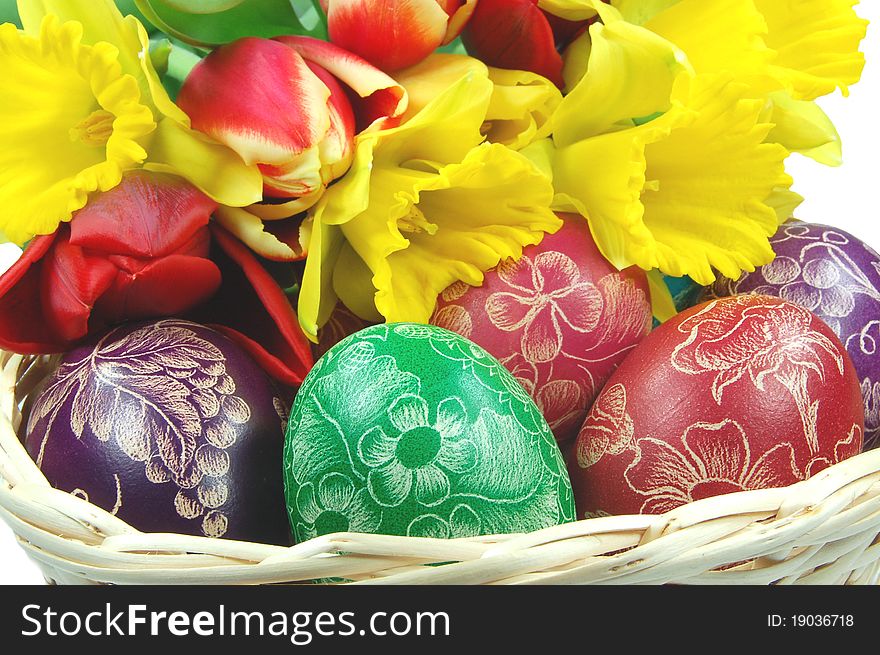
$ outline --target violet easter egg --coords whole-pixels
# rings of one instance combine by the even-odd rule
[[[267,375],[235,343],[212,329],[187,321],[168,319],[116,327],[97,340],[67,353],[42,390],[29,415],[25,443],[28,451],[53,486],[81,497],[146,532],[168,532],[287,545],[291,542],[284,507],[282,472],[283,430],[288,410]]]
[[[652,315],[646,273],[635,267],[618,272],[600,253],[582,216],[561,215],[564,225],[556,234],[546,236],[539,245],[527,247],[518,261],[507,260],[487,273],[480,288],[458,283],[442,292],[430,323],[458,333],[480,345],[503,363],[526,389],[544,415],[560,443],[575,437],[588,409],[612,372],[628,353],[652,328]]]
[[[865,449],[880,446],[880,255],[857,238],[835,227],[801,222],[791,222],[782,226],[770,242],[776,255],[774,261],[734,280],[721,278],[711,287],[708,298],[747,293],[757,293],[778,296],[807,308],[828,324],[844,344],[859,377],[865,410]]]
[[[420,537],[451,538],[491,534],[528,532],[574,519],[574,508],[569,478],[556,440],[534,403],[506,369],[481,348],[457,334],[429,325],[401,323],[371,326],[341,341],[318,360],[304,381],[292,406],[285,446],[285,485],[291,526],[298,543],[326,533],[361,532]]]
[[[738,491],[791,485],[858,453],[862,445],[864,415],[857,376],[841,342],[827,325],[804,308],[779,298],[752,294],[715,300],[694,307],[669,320],[647,337],[613,374],[592,408],[567,456],[579,518],[611,514],[661,513],[703,498]]]

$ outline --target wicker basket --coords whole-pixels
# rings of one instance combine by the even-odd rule
[[[878,584],[880,568],[880,448],[832,466],[809,480],[784,488],[743,492],[697,501],[662,515],[617,516],[578,521],[528,534],[446,540],[347,533],[323,536],[290,548],[171,534],[144,534],[105,511],[77,497],[52,488],[25,451],[17,434],[29,396],[51,369],[50,359],[0,353],[0,516],[11,526],[21,545],[53,584],[258,584],[345,580],[354,583],[409,584],[662,584],[766,584],[771,583]]]

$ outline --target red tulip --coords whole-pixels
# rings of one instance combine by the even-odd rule
[[[300,328],[298,319],[287,296],[252,251],[217,224],[212,224],[211,231],[214,238],[212,257],[222,271],[223,283],[215,296],[187,316],[191,319],[219,330],[235,341],[273,378],[291,387],[298,386],[312,367],[314,360],[309,342]]]
[[[34,239],[16,263],[0,279],[0,348],[22,353],[62,352],[91,332],[123,320],[165,316],[185,311],[213,296],[222,279],[218,268],[208,257],[210,244],[209,219],[217,204],[181,178],[142,172],[128,173],[120,185],[91,199],[69,224],[63,224],[56,233]]]
[[[290,216],[307,209],[316,202],[328,184],[346,172],[353,156],[353,137],[358,130],[378,122],[381,126],[402,114],[406,107],[406,92],[392,79],[363,60],[331,44],[305,37],[283,37],[276,39],[244,38],[218,48],[195,67],[184,83],[177,102],[189,115],[195,128],[232,148],[249,164],[258,164],[263,174],[265,196],[288,201],[269,205],[273,218]]]
[[[459,34],[477,5],[477,0],[321,0],[327,13],[329,36],[333,43],[359,55],[384,71],[394,71],[417,64],[439,47],[453,41]]]
[[[538,7],[538,0],[480,0],[462,35],[462,39],[469,53],[493,67],[531,71],[547,78],[562,89],[564,84],[562,75],[563,63],[560,51],[578,35],[590,21],[568,21],[548,13]]]
[[[0,348],[18,353],[55,353],[69,350],[77,342],[113,324],[132,319],[181,316],[211,325],[239,343],[272,377],[292,387],[300,383],[313,364],[313,355],[286,294],[250,250],[217,226],[208,227],[216,203],[181,178],[139,171],[127,174],[120,185],[110,191],[95,195],[69,224],[63,224],[56,233],[34,239],[14,265],[0,277]]]

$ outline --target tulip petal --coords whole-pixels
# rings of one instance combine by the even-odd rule
[[[210,323],[241,345],[271,376],[283,383],[294,386],[299,385],[314,363],[310,346],[298,324],[298,320],[288,298],[273,278],[245,246],[217,224],[211,227],[217,249],[214,259],[220,267],[223,275],[223,284],[211,302],[199,309],[195,314],[201,322]]]
[[[297,238],[296,247],[267,229],[267,225],[258,217],[246,209],[226,207],[217,208],[214,216],[216,221],[231,234],[241,241],[257,254],[267,259],[279,261],[295,261],[303,258],[304,254]]]
[[[493,67],[530,71],[547,78],[560,88],[563,84],[562,73],[563,61],[556,49],[553,31],[546,17],[533,0],[480,0],[461,36],[468,52]]]
[[[145,265],[141,262],[135,262],[138,266],[132,275],[119,275],[96,303],[95,308],[102,318],[114,323],[132,319],[153,318],[160,316],[172,316],[187,311],[211,298],[221,285],[221,273],[216,264],[207,258],[210,236],[206,228],[199,236],[205,251],[205,256],[173,255],[157,259]]]
[[[417,64],[445,42],[450,17],[435,0],[398,0],[391,2],[384,0],[333,0],[329,3],[328,20],[328,29],[331,41],[336,45],[360,56],[382,70],[393,71]]]
[[[184,84],[178,97],[178,102],[191,118],[195,128],[232,148],[249,164],[283,165],[318,144],[329,130],[330,124],[327,107],[331,92],[297,53],[275,41],[255,38],[245,38],[217,49],[195,67]]]
[[[71,225],[71,244],[92,250],[144,259],[163,256],[179,250],[193,235],[199,227],[206,227],[217,204],[179,177],[134,171],[125,175],[120,185],[111,190],[93,197],[85,208],[79,211]]]
[[[53,253],[44,259],[41,270],[40,291],[40,300],[49,329],[66,343],[74,342],[86,336],[89,331],[89,321],[94,306],[100,296],[111,287],[117,273],[116,267],[103,257],[91,257],[80,247],[70,244],[67,239],[69,234],[67,225],[59,229],[59,237],[53,246]]]
[[[309,37],[283,36],[275,39],[292,48],[305,59],[318,65],[326,70],[347,86],[364,101],[358,109],[358,131],[369,129],[382,129],[395,126],[397,118],[405,112],[407,107],[407,94],[403,87],[392,78],[363,59],[330,43]]]
[[[51,248],[57,237],[57,233],[33,239],[13,265],[0,278],[0,348],[11,352],[24,353],[42,353],[63,352],[66,344],[49,328],[40,299],[41,260]]]

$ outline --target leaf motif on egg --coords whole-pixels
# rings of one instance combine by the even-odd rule
[[[91,352],[80,360],[63,364],[54,381],[43,393],[29,420],[29,431],[41,420],[49,418],[36,462],[40,466],[50,429],[68,398],[74,397],[69,418],[76,438],[85,439],[89,434],[106,443],[113,435],[118,446],[130,459],[144,464],[146,480],[154,484],[175,483],[180,489],[174,501],[177,514],[186,519],[203,518],[202,531],[207,536],[220,537],[228,530],[228,519],[221,510],[230,496],[222,478],[229,469],[229,457],[224,451],[236,443],[238,426],[250,420],[251,410],[247,403],[235,394],[236,384],[226,372],[226,359],[218,348],[200,337],[181,321],[163,320],[134,330],[120,339],[115,329],[103,337]],[[203,434],[208,443],[196,449]]]
[[[771,377],[785,387],[793,397],[800,413],[806,439],[813,453],[819,448],[816,429],[818,402],[812,400],[808,388],[811,372],[823,383],[827,374],[819,350],[825,351],[832,359],[840,376],[844,374],[843,354],[830,339],[812,329],[813,317],[808,311],[794,304],[767,298],[765,302],[755,303],[751,296],[740,296],[727,302],[714,301],[679,325],[677,330],[688,337],[673,350],[671,364],[679,372],[691,375],[715,373],[712,388],[712,396],[720,406],[725,389],[747,375],[758,389],[764,391],[766,378]]]

